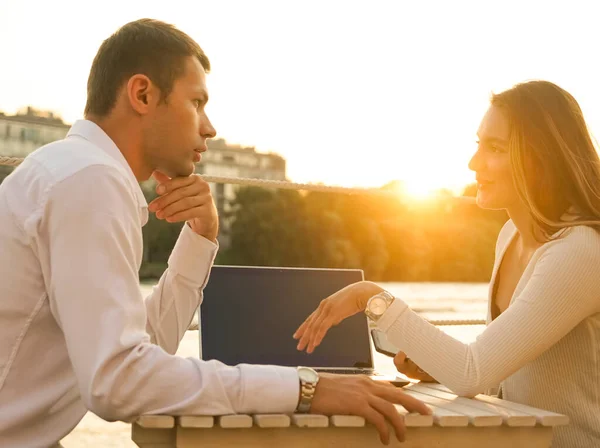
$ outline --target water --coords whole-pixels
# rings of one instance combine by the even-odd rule
[[[488,283],[378,283],[384,288],[408,303],[411,308],[427,319],[486,319]],[[137,446],[131,441],[130,425],[120,422],[109,423],[104,421],[89,412],[74,431],[61,442],[65,448],[90,448],[110,446],[116,448],[134,448]],[[484,326],[445,326],[440,328],[452,336],[466,343],[473,341],[482,330]],[[198,357],[198,332],[188,331],[181,342],[177,355]],[[391,374],[395,372],[392,359],[375,352],[375,365],[379,371]],[[144,297],[149,293],[152,285],[144,284],[140,286]]]

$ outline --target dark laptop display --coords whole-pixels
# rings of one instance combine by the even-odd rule
[[[367,320],[362,312],[331,328],[319,347],[310,355],[296,350],[297,341],[292,338],[293,333],[309,314],[315,310],[321,300],[349,284],[363,280],[362,270],[283,268],[214,266],[204,293],[204,300],[200,310],[201,357],[205,360],[216,359],[230,365],[242,363],[333,368],[373,368]]]

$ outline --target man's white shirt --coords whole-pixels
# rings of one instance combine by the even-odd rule
[[[88,120],[76,121],[65,139],[42,147],[33,153],[0,185],[0,386],[0,446],[50,446],[70,432],[89,409],[106,420],[129,420],[141,414],[202,415],[293,412],[298,402],[299,382],[296,368],[272,366],[227,366],[219,362],[174,356],[177,348],[198,307],[218,248],[216,244],[196,234],[185,224],[168,261],[168,267],[148,298],[142,298],[137,275],[143,258],[142,227],[148,220],[147,204],[139,185],[120,150],[102,129]]]

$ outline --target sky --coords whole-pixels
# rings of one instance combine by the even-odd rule
[[[89,69],[100,43],[125,23],[145,16],[172,23],[193,37],[210,57],[212,69],[207,79],[210,98],[207,111],[220,136],[233,143],[255,146],[260,152],[276,152],[286,157],[288,177],[294,181],[349,186],[381,186],[392,180],[402,180],[414,194],[437,188],[459,189],[475,180],[467,165],[476,148],[476,131],[487,108],[490,94],[531,79],[548,79],[569,91],[578,100],[594,136],[600,132],[600,88],[597,13],[592,1],[484,1],[284,0],[107,1],[93,3],[67,0],[42,1],[0,0],[0,39],[2,51],[0,67],[0,110],[10,114],[27,105],[58,112],[69,123],[82,117]]]

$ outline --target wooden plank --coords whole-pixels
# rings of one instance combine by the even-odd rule
[[[138,447],[145,448],[171,448],[175,447],[176,433],[176,427],[166,429],[154,428],[145,428],[140,426],[136,423],[131,424],[131,439]]]
[[[400,405],[395,405],[396,410],[404,417],[406,427],[427,427],[433,425],[433,415],[424,415],[417,413],[409,413],[405,408]]]
[[[326,415],[310,414],[292,414],[291,418],[293,425],[298,427],[305,428],[324,428],[329,426],[329,419]]]
[[[255,426],[247,429],[231,430],[218,427],[208,430],[184,428],[177,428],[177,448],[219,448],[228,447],[261,448],[351,448],[384,447],[379,440],[379,436],[374,426],[368,424],[364,427],[355,427],[301,428],[294,426],[287,428],[259,428]],[[552,438],[552,428],[539,426],[531,427],[510,427],[503,425],[494,427],[475,427],[471,426],[446,428],[435,426],[409,429],[406,434],[406,442],[399,443],[391,430],[391,435],[389,448],[422,448],[426,447],[463,448],[550,448]]]
[[[422,393],[410,387],[408,387],[403,390],[408,394],[428,404],[467,416],[471,425],[479,427],[501,426],[503,421],[501,415],[495,415],[489,412],[477,409],[467,406]]]
[[[365,427],[365,419],[359,416],[345,415],[335,415],[330,417],[330,422],[332,426],[337,427]]]
[[[219,426],[222,428],[232,429],[235,428],[251,428],[253,423],[253,419],[250,415],[240,414],[234,414],[230,415],[220,416],[218,419]]]
[[[538,424],[549,427],[567,425],[569,422],[569,417],[565,415],[556,413],[549,411],[536,408],[530,406],[501,399],[483,394],[480,394],[471,399],[492,404],[509,410],[522,412],[535,416]],[[435,386],[436,389],[452,393],[448,388],[440,384],[436,384],[427,387]]]
[[[453,411],[430,404],[427,405],[432,408],[433,412],[433,418],[435,424],[441,427],[465,427],[469,425],[469,417],[463,414],[458,413]]]
[[[286,428],[290,426],[291,420],[289,416],[284,414],[257,414],[253,416],[254,422],[258,427],[263,428]]]
[[[441,390],[435,387],[430,387],[429,383],[411,387],[416,391],[439,398],[468,406],[502,416],[504,424],[515,427],[520,426],[536,426],[536,416],[521,411],[508,409],[489,403],[457,396],[453,393]]]
[[[145,415],[138,417],[135,421],[136,424],[143,428],[166,429],[175,427],[175,419],[173,416],[163,415]]]
[[[178,426],[186,428],[212,428],[214,425],[214,417],[210,416],[180,416],[177,420]]]

